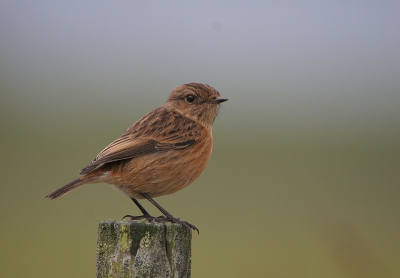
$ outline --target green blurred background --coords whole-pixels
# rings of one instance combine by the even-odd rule
[[[214,87],[230,101],[223,104],[214,126],[215,145],[212,157],[203,175],[186,189],[173,195],[157,198],[158,202],[176,216],[195,224],[201,232],[193,235],[193,277],[400,277],[400,35],[400,5],[398,1],[342,1],[192,1],[2,1],[0,12],[0,89],[1,186],[0,277],[91,277],[95,276],[97,224],[102,220],[119,219],[126,214],[139,214],[138,210],[130,200],[104,184],[85,186],[60,199],[49,201],[44,196],[75,178],[80,170],[136,120],[165,101],[174,87],[186,82],[204,82]],[[157,214],[148,202],[142,202],[151,212]]]

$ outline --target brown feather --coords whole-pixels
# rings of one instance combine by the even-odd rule
[[[130,159],[149,154],[170,149],[182,149],[189,146],[194,143],[197,139],[201,137],[201,133],[196,124],[193,120],[186,118],[175,112],[171,112],[162,107],[154,110],[137,122],[124,133],[121,138],[117,139],[100,152],[97,156],[91,163],[81,170],[80,175],[88,174],[102,164],[123,160]]]

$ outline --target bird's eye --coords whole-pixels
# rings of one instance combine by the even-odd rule
[[[186,97],[186,101],[189,103],[193,103],[195,99],[195,96],[191,95],[187,95]]]

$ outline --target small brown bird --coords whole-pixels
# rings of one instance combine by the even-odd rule
[[[125,215],[131,219],[145,219],[149,221],[178,223],[189,229],[199,230],[193,225],[173,216],[152,199],[156,197],[174,193],[184,188],[193,182],[203,171],[210,157],[212,149],[212,125],[219,109],[219,104],[228,100],[220,97],[220,93],[209,85],[197,83],[189,83],[177,87],[171,92],[167,101],[160,107],[155,109],[135,123],[119,138],[102,150],[93,161],[80,172],[81,177],[71,182],[49,194],[44,198],[53,199],[59,197],[84,184],[98,183],[103,182],[113,185],[133,200],[144,215],[138,216]],[[154,217],[149,214],[137,200],[146,198],[162,212],[164,216]]]

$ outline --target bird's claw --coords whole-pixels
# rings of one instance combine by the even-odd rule
[[[198,228],[186,221],[183,221],[178,218],[174,218],[173,216],[167,216],[169,217],[162,216],[154,217],[148,214],[149,215],[132,216],[134,215],[126,215],[121,219],[124,220],[125,218],[129,218],[131,220],[140,220],[145,219],[150,222],[161,223],[170,222],[179,224],[186,228],[190,230],[195,230],[199,235],[199,231]]]

